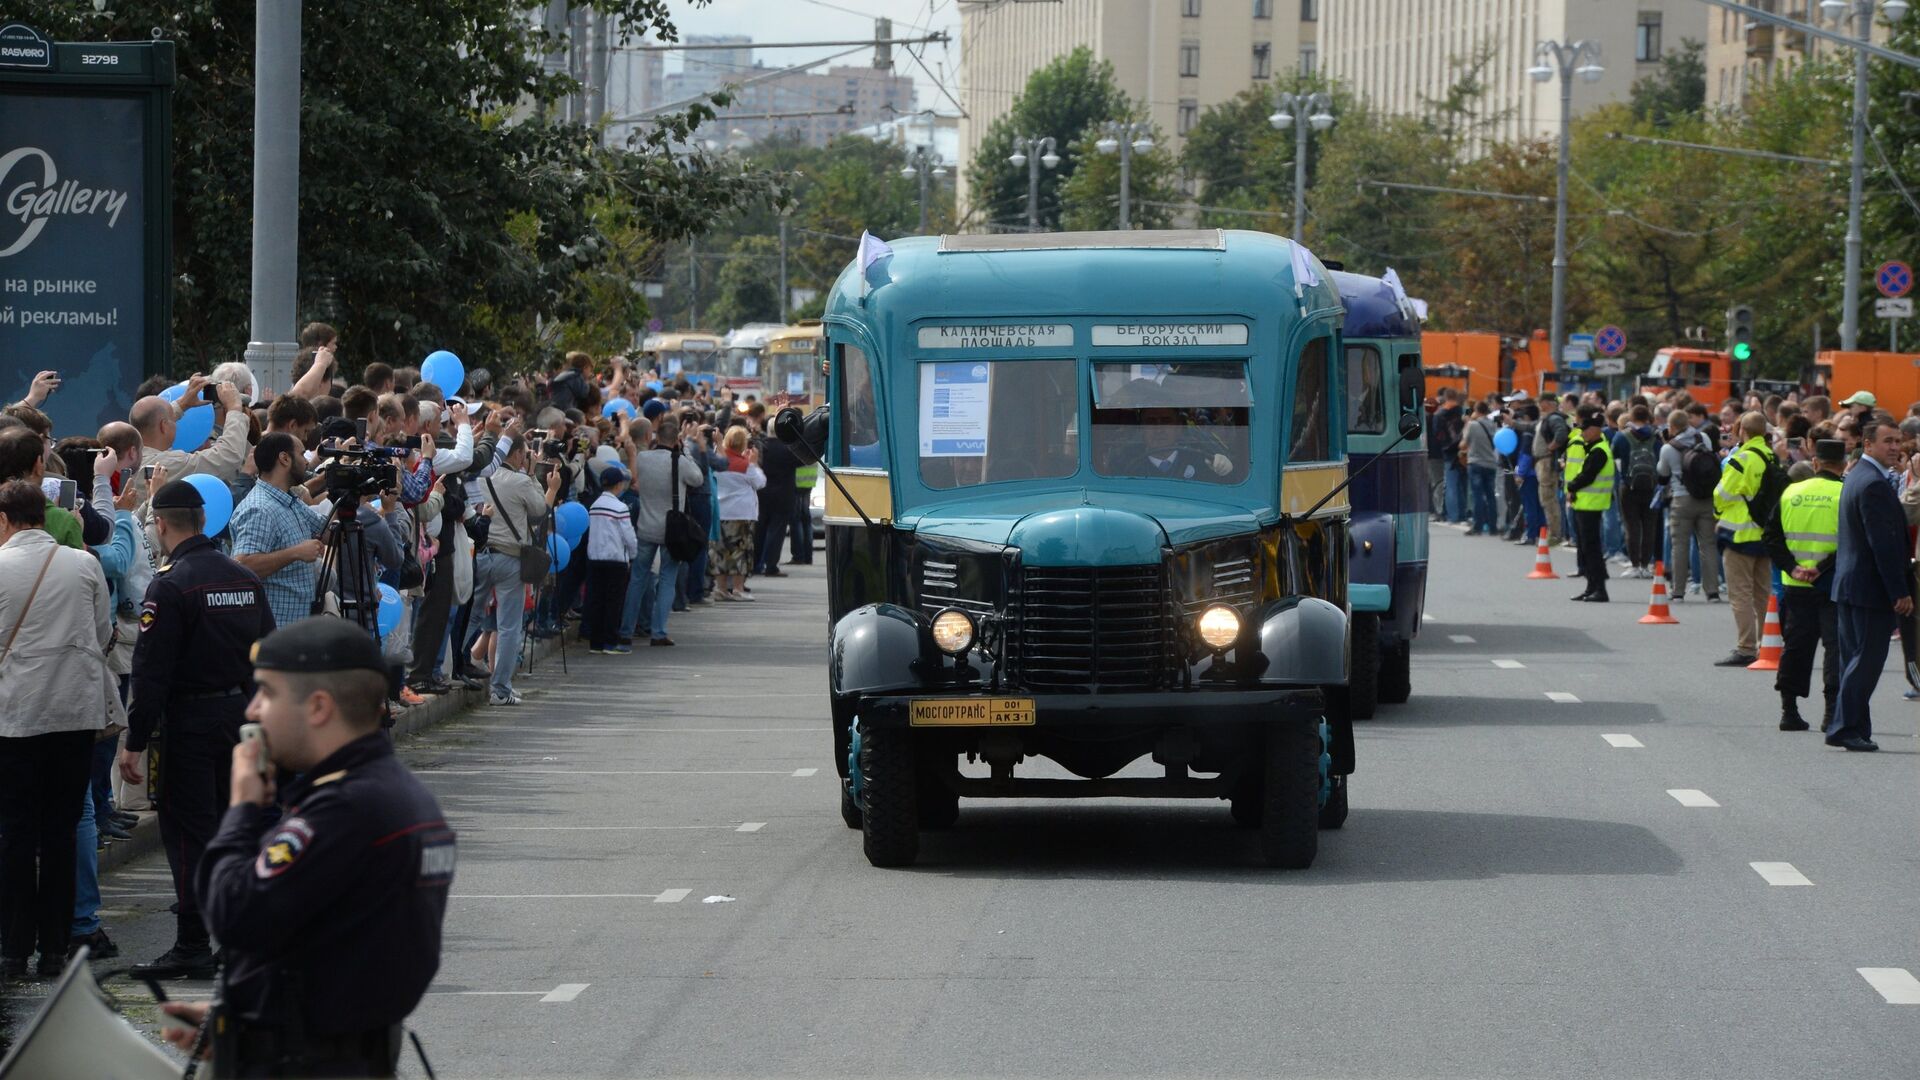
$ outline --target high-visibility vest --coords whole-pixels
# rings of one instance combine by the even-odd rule
[[[819,474],[819,467],[815,465],[805,465],[797,468],[795,472],[796,487],[803,490],[807,490],[816,486]]]
[[[1753,519],[1748,499],[1759,493],[1764,472],[1772,457],[1763,437],[1756,436],[1747,440],[1726,462],[1714,494],[1718,527],[1729,530],[1735,543],[1760,542],[1764,536],[1763,525]]]
[[[1780,505],[1780,519],[1787,547],[1799,566],[1814,567],[1837,550],[1842,482],[1839,477],[1823,473],[1790,485],[1783,492]],[[1795,580],[1788,572],[1781,572],[1780,577],[1783,586],[1810,588],[1812,583]]]
[[[1589,453],[1599,453],[1604,459],[1602,467],[1593,482],[1572,495],[1572,509],[1586,511],[1604,511],[1611,507],[1613,499],[1612,489],[1615,473],[1614,458],[1604,433],[1600,438],[1591,443],[1586,442],[1583,437],[1576,435],[1570,442],[1567,450],[1564,480],[1570,481],[1578,477],[1584,471],[1585,459]]]

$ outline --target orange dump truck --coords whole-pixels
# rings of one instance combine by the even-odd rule
[[[1713,407],[1733,394],[1733,363],[1729,354],[1717,351],[1674,346],[1657,350],[1640,382],[1642,391],[1649,392],[1670,389],[1685,389],[1696,400]]]
[[[1441,386],[1451,386],[1469,400],[1497,391],[1503,395],[1522,388],[1535,395],[1540,394],[1543,373],[1551,373],[1553,365],[1545,331],[1537,331],[1524,342],[1488,332],[1458,332],[1422,332],[1422,364],[1427,374],[1427,392],[1431,395]]]
[[[1836,402],[1860,390],[1866,390],[1874,394],[1880,405],[1897,416],[1902,415],[1909,404],[1920,400],[1920,354],[1897,353],[1876,351],[1850,351],[1832,350],[1819,353],[1815,364],[1819,380]]]

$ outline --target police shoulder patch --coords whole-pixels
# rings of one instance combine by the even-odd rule
[[[144,602],[138,620],[140,631],[144,633],[153,626],[157,618],[158,604],[150,600]]]
[[[314,834],[310,825],[302,817],[292,817],[281,821],[263,843],[255,865],[256,875],[262,879],[268,879],[279,875],[294,865],[311,844]]]

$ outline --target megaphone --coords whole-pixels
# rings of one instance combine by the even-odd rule
[[[78,949],[56,986],[4,1060],[0,1060],[0,1080],[175,1080],[183,1069],[124,1020],[109,1003],[93,977],[88,964],[88,949]]]

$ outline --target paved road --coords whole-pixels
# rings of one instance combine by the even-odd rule
[[[1852,756],[1774,729],[1771,676],[1710,667],[1732,641],[1727,608],[1679,604],[1679,627],[1638,626],[1640,582],[1618,581],[1612,606],[1568,604],[1574,583],[1524,581],[1532,551],[1435,528],[1431,618],[1415,654],[1415,699],[1361,727],[1351,818],[1306,873],[1268,871],[1221,803],[966,803],[954,832],[927,836],[918,868],[874,871],[838,818],[825,717],[821,572],[756,584],[761,602],[694,613],[674,627],[680,648],[543,666],[521,710],[488,710],[410,747],[460,832],[462,852],[442,973],[416,1020],[442,1077],[841,1076],[1727,1077],[1911,1077],[1920,1055],[1920,1009],[1892,1004],[1858,969],[1920,970],[1915,715],[1890,674],[1876,700],[1883,753]],[[141,953],[164,944],[157,862],[114,881],[115,930]],[[1716,806],[1687,806],[1673,792],[1701,793]]]

